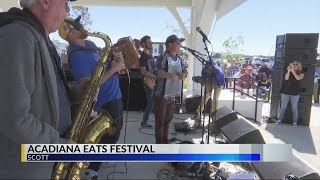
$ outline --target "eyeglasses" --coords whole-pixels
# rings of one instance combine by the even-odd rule
[[[296,63],[292,64],[295,66],[298,66],[298,64]]]

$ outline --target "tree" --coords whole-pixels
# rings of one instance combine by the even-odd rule
[[[240,35],[235,38],[230,36],[223,42],[223,46],[225,49],[225,51],[223,55],[223,58],[229,60],[229,61],[235,58],[238,59],[242,58],[244,56],[241,54],[242,50],[241,48],[244,43],[243,37]]]
[[[220,53],[214,53],[212,56],[213,58],[220,59],[222,58],[222,54]]]
[[[91,15],[89,11],[88,7],[78,6],[71,6],[70,12],[69,12],[68,16],[75,19],[76,18],[79,16],[81,16],[81,21],[80,21],[83,26],[88,30],[90,30],[90,26],[92,25],[93,20],[91,19]]]

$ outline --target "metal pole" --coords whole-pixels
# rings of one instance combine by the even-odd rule
[[[236,109],[235,108],[235,77],[233,80],[233,97],[232,110]]]

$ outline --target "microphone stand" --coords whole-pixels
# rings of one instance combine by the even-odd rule
[[[208,129],[207,144],[209,144],[210,130],[211,123],[212,107],[212,103],[214,97],[215,99],[215,107],[217,110],[217,100],[215,95],[215,91],[213,88],[213,82],[212,80],[214,79],[216,83],[216,87],[217,85],[220,89],[220,85],[216,74],[215,68],[213,65],[213,61],[209,53],[205,38],[203,38],[203,42],[205,46],[205,49],[207,53],[209,58],[209,62],[208,62],[211,67],[209,69],[211,72],[210,84],[211,88],[210,87],[211,93],[211,99],[209,115]],[[209,171],[209,164],[210,163],[206,162],[206,170],[203,176],[203,180],[208,180],[210,179],[210,175],[208,169]],[[214,91],[213,98],[212,97],[212,91]],[[212,122],[215,123],[216,119],[216,117],[215,115],[215,120]],[[207,88],[206,86],[205,88]]]
[[[188,51],[193,55],[194,55],[195,58],[201,62],[202,66],[202,67],[206,65],[206,63],[210,63],[203,58],[198,55],[201,53],[196,54],[195,51]],[[205,143],[204,141],[205,129],[204,120],[202,123],[202,139],[200,143],[200,144],[204,144]],[[206,164],[206,171],[203,177],[208,180],[210,179],[210,174],[208,172],[208,165],[209,167],[208,163],[204,163]],[[200,121],[199,126],[201,125],[200,122],[201,124],[202,113],[201,108],[202,110],[202,104],[200,100],[200,110],[199,115]],[[203,106],[205,107],[206,104],[206,95],[208,90],[205,86],[204,101],[204,102]],[[202,82],[200,83],[201,85],[201,98],[202,100],[203,91]],[[204,110],[206,109],[204,107]],[[209,115],[210,117],[210,114]]]

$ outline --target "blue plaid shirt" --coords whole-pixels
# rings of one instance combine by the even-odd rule
[[[232,77],[241,70],[240,69],[238,66],[234,67],[231,65],[228,69],[228,76],[230,77]]]
[[[165,51],[164,53],[159,56],[156,62],[155,66],[153,70],[154,74],[157,76],[156,80],[156,84],[154,90],[154,96],[164,96],[166,83],[166,79],[164,78],[160,78],[158,75],[160,70],[168,71],[168,57],[172,57],[172,59],[175,59],[180,58],[181,62],[182,70],[183,74],[187,72],[184,61],[182,57],[178,55],[175,57],[171,55],[169,51]]]

